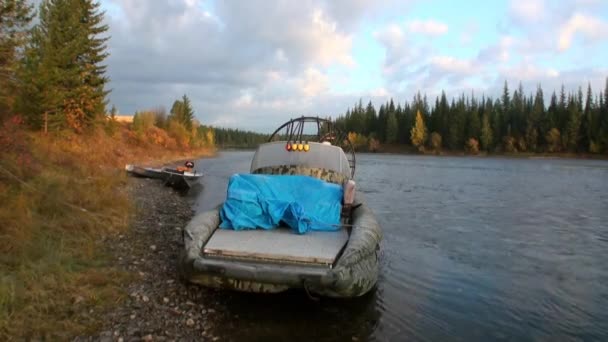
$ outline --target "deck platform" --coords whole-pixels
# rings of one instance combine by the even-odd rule
[[[228,257],[272,262],[293,263],[298,263],[328,267],[331,267],[337,257],[347,242],[349,237],[346,228],[334,232],[320,231],[311,231],[301,235],[287,228],[281,227],[273,230],[258,229],[254,230],[247,230],[217,229],[203,248],[203,255],[213,257]]]

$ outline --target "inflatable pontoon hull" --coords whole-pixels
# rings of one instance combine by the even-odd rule
[[[185,253],[180,259],[180,269],[182,277],[191,282],[210,287],[250,292],[273,293],[284,291],[291,288],[301,288],[315,294],[331,297],[355,297],[363,295],[375,287],[378,276],[378,251],[382,235],[381,230],[373,214],[366,204],[356,200],[360,205],[353,211],[349,238],[342,252],[331,267],[322,267],[318,265],[299,264],[227,257],[214,257],[203,254],[204,247],[220,224],[219,209],[196,215],[184,230]]]

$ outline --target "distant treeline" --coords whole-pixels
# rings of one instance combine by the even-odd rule
[[[250,148],[257,147],[258,145],[267,141],[270,135],[235,129],[223,128],[214,128],[216,146],[222,148]]]
[[[461,94],[458,98],[449,100],[444,91],[430,106],[426,95],[416,94],[411,102],[406,101],[396,104],[392,99],[377,110],[371,101],[364,107],[361,101],[337,119],[338,123],[355,137],[360,148],[375,149],[381,144],[400,144],[417,146],[420,150],[446,148],[457,151],[464,150],[475,152],[481,149],[490,152],[553,152],[608,153],[608,78],[605,91],[594,94],[589,84],[584,95],[582,88],[568,94],[562,85],[560,93],[552,92],[548,108],[545,104],[545,96],[540,84],[534,93],[525,94],[522,84],[511,94],[506,81],[501,98]],[[420,119],[415,120],[419,111]]]

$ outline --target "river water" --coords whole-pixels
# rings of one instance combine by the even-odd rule
[[[608,162],[591,160],[480,158],[358,154],[356,175],[357,189],[363,193],[384,231],[378,287],[373,293],[358,299],[312,301],[301,291],[275,295],[260,295],[221,291],[211,293],[221,313],[216,332],[222,339],[244,341],[347,341],[360,340],[398,341],[405,340],[428,341],[546,341],[569,340],[608,341]],[[192,199],[198,212],[213,208],[223,201],[229,175],[248,171],[253,152],[222,152],[218,157],[197,161],[197,168],[206,171],[203,189]]]

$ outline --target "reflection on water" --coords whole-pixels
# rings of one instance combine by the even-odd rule
[[[278,295],[256,295],[228,292],[214,292],[217,303],[226,313],[216,329],[227,340],[463,340],[608,340],[608,268],[605,261],[608,247],[608,162],[552,159],[458,158],[364,154],[357,157],[357,185],[376,214],[384,230],[379,284],[374,293],[356,300],[329,300],[311,301],[304,293],[296,291]],[[215,207],[224,200],[228,177],[235,172],[248,172],[253,152],[226,152],[217,158],[200,160],[196,166],[206,172],[202,190],[195,201],[195,209],[201,212]]]

